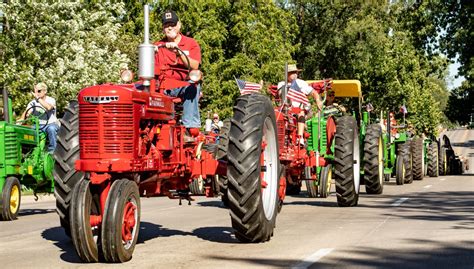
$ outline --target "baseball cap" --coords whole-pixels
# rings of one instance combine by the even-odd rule
[[[170,10],[168,10],[164,12],[162,16],[162,23],[163,25],[167,23],[171,23],[176,24],[179,20],[178,16],[177,15],[174,11]]]

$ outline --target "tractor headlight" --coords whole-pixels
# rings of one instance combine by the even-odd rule
[[[202,78],[202,72],[199,70],[192,70],[189,74],[189,79],[194,82],[197,82],[201,80]]]
[[[132,81],[133,77],[133,72],[129,70],[128,71],[127,69],[122,71],[120,76],[121,76],[122,81],[125,81],[123,82],[128,83]]]

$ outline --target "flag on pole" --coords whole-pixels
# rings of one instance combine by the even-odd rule
[[[248,94],[255,93],[259,92],[262,87],[263,86],[257,83],[248,82],[240,79],[235,78],[236,82],[242,96],[243,95]]]
[[[370,103],[369,102],[366,106],[366,110],[369,112],[373,111],[374,109],[373,105]]]
[[[402,105],[401,109],[400,107],[400,112],[404,114],[407,114],[408,112],[408,111],[405,105]]]
[[[301,90],[298,84],[297,84],[295,80],[291,85],[288,91],[287,96],[290,100],[294,102],[298,102],[306,106],[310,104],[310,103],[306,95]]]

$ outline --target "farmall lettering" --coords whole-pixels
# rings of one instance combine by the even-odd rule
[[[149,106],[152,107],[164,107],[164,103],[162,99],[161,98],[153,97],[149,97]]]

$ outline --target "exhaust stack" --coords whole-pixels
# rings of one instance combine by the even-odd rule
[[[150,86],[150,80],[154,78],[155,52],[155,46],[149,42],[149,6],[144,4],[144,42],[139,47],[139,78],[143,80],[144,86]]]
[[[3,86],[1,92],[3,100],[3,110],[4,118],[5,122],[10,123],[11,118],[9,117],[11,116],[10,114],[11,108],[10,110],[10,105],[8,101],[8,93],[7,89]]]

